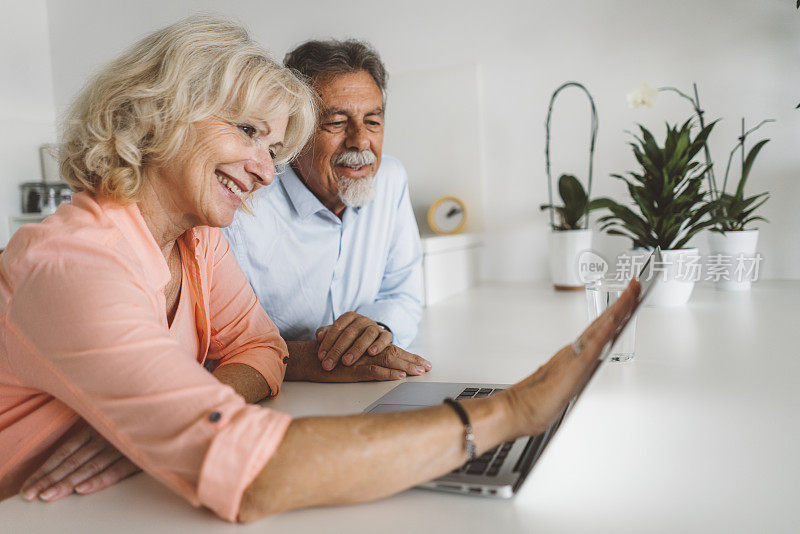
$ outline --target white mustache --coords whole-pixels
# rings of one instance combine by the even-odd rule
[[[367,165],[373,165],[376,161],[376,156],[371,150],[367,149],[363,151],[347,151],[342,153],[335,158],[334,165],[340,165],[354,168],[358,168]]]

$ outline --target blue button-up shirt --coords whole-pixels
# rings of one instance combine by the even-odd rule
[[[317,327],[328,325],[345,312],[354,311],[389,326],[396,344],[405,347],[415,338],[422,311],[421,245],[417,226],[411,206],[405,169],[397,159],[385,155],[375,177],[376,195],[372,202],[360,208],[346,207],[341,220],[323,205],[289,167],[271,185],[260,188],[249,201],[254,215],[239,211],[231,225],[224,232],[238,261],[265,310],[287,340],[312,340]]]

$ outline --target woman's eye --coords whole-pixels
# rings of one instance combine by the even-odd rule
[[[254,127],[248,124],[241,124],[237,125],[240,130],[244,132],[247,136],[252,138],[256,133],[257,131]]]
[[[269,151],[270,156],[272,160],[275,160],[276,158],[276,153],[274,149],[270,148]]]

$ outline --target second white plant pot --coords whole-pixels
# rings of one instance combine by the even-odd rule
[[[758,266],[756,252],[759,230],[744,230],[742,231],[729,231],[724,234],[717,232],[709,232],[708,237],[710,252],[707,276],[714,279],[717,289],[727,291],[750,291],[752,280],[758,276]],[[713,272],[709,271],[713,268]]]
[[[548,256],[551,279],[555,288],[559,290],[582,290],[584,285],[579,272],[579,259],[582,252],[592,249],[592,229],[579,229],[577,230],[567,230],[559,231],[551,230],[549,236],[549,247]]]

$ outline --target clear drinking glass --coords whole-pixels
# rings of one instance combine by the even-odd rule
[[[586,285],[586,294],[590,321],[594,321],[609,306],[620,296],[627,286],[626,282],[617,280],[601,279]],[[617,341],[613,350],[609,357],[610,361],[622,362],[631,360],[634,356],[635,344],[636,319],[635,315],[630,321],[623,333]]]

